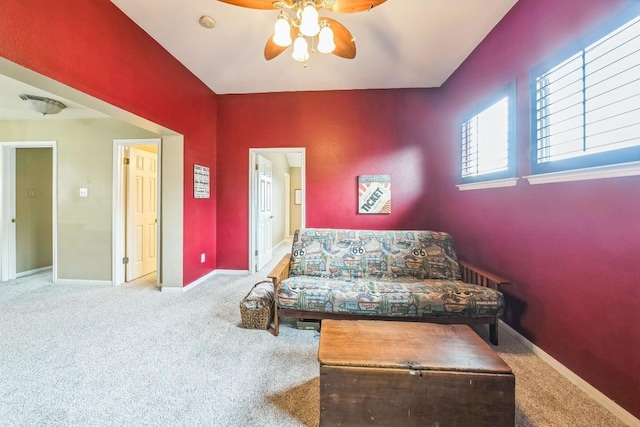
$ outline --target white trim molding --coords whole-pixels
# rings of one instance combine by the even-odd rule
[[[249,270],[242,270],[222,269],[218,269],[214,271],[214,275],[248,275],[250,274]]]
[[[516,186],[519,178],[515,177],[516,178],[509,178],[484,181],[472,183],[463,184],[455,185],[460,191],[475,190],[481,189],[494,188],[509,187]]]
[[[59,279],[54,283],[57,285],[76,285],[99,286],[112,286],[113,282],[109,280],[96,280],[74,279]]]
[[[162,286],[161,289],[162,292],[170,291],[172,292],[176,291],[185,292],[192,290],[196,287],[203,283],[210,278],[216,275],[216,271],[214,270],[201,277],[190,283],[181,287],[176,287]]]
[[[155,271],[159,273],[163,270],[163,261],[162,256],[163,252],[159,249],[163,247],[162,218],[163,207],[162,202],[162,144],[160,138],[147,138],[143,139],[113,139],[112,200],[112,276],[114,285],[120,285],[126,283],[126,269],[123,259],[127,252],[126,227],[127,219],[126,196],[129,183],[125,177],[127,173],[124,166],[125,150],[135,146],[152,146],[156,148],[156,181],[157,185],[156,192],[156,231],[155,235],[156,247],[156,262]],[[159,287],[160,274],[157,274],[156,287]]]
[[[46,266],[48,267],[43,267],[34,269],[27,271],[16,273],[16,278],[20,278],[26,276],[32,275],[40,272],[48,270],[52,270],[52,266]]]
[[[203,283],[207,280],[216,276],[223,275],[249,275],[249,270],[231,270],[217,269],[182,287],[172,286],[161,286],[161,292],[187,292],[193,289]]]
[[[185,287],[169,286],[162,286],[161,285],[160,290],[162,293],[181,293],[185,292]]]
[[[633,426],[640,427],[640,420],[620,406],[608,397],[580,377],[543,350],[538,347],[504,322],[500,320],[500,328],[508,333],[550,366],[585,393],[609,411],[622,422],[629,426]]]
[[[248,263],[250,273],[256,273],[256,254],[257,245],[255,237],[257,234],[257,214],[258,210],[257,203],[258,186],[255,177],[255,167],[258,155],[273,154],[282,154],[293,153],[300,154],[301,181],[300,186],[302,198],[301,209],[301,221],[300,228],[304,228],[306,223],[306,147],[282,147],[280,148],[250,148],[248,159],[248,222],[249,235],[248,244]]]
[[[577,181],[608,178],[624,177],[640,175],[640,161],[633,162],[611,165],[600,166],[587,168],[563,171],[524,176],[531,185],[551,183]]]
[[[41,141],[0,141],[0,148],[0,270],[0,281],[11,280],[18,277],[16,273],[15,225],[7,220],[15,215],[15,149],[20,148],[52,148],[52,153],[52,267],[52,282],[57,284],[57,270],[58,248],[57,240],[58,226],[57,212],[58,204],[58,181],[57,140],[43,140]],[[2,61],[0,57],[0,66]]]

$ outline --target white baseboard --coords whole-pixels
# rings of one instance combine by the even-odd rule
[[[75,279],[57,279],[55,282],[56,285],[78,285],[101,286],[112,286],[113,282],[109,280],[97,280]]]
[[[215,276],[216,275],[250,275],[249,270],[242,270],[222,269],[218,269],[213,272]]]
[[[187,292],[193,289],[208,279],[215,275],[215,270],[211,272],[182,287],[177,287],[161,286],[161,292]]]
[[[292,244],[291,241],[291,237],[287,237],[289,238],[286,238],[272,248],[272,250],[275,250],[279,248],[280,246],[285,245],[289,246]]]
[[[621,421],[629,426],[640,427],[640,420],[620,406],[608,397],[584,380],[543,350],[538,347],[504,322],[500,321],[499,329],[507,332],[535,354],[546,363],[609,411]]]
[[[184,291],[184,287],[167,286],[163,286],[161,283],[160,290],[161,292],[166,293],[183,293]]]
[[[248,275],[250,271],[246,270],[231,270],[217,269],[182,287],[177,287],[161,286],[161,292],[185,292],[189,291],[193,289],[207,280],[215,276],[220,275]]]
[[[48,267],[44,267],[31,270],[22,272],[16,274],[16,278],[20,278],[26,276],[38,273],[44,271],[53,269],[52,268],[52,266],[46,266]]]

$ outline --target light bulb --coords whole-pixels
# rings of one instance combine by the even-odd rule
[[[320,52],[325,53],[330,53],[334,51],[336,47],[334,40],[334,36],[333,32],[330,27],[327,25],[322,27],[319,34],[319,41],[317,47]]]
[[[273,42],[277,45],[282,47],[286,47],[291,45],[292,41],[290,33],[291,31],[290,26],[286,18],[280,15],[276,22],[275,27],[275,32],[273,38]]]
[[[308,45],[306,39],[301,35],[296,38],[296,39],[293,45],[293,51],[292,56],[294,60],[299,61],[305,61],[309,59]]]
[[[320,30],[318,19],[318,12],[315,7],[311,4],[307,4],[304,8],[302,13],[300,26],[300,30],[304,35],[312,37],[318,34]]]

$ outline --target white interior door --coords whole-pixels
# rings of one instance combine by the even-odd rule
[[[16,279],[16,206],[15,197],[16,151],[15,147],[3,147],[0,154],[2,163],[1,192],[2,211],[0,215],[2,217],[0,233],[0,253],[1,257],[0,264],[0,281],[6,281]]]
[[[257,159],[258,169],[257,167],[258,211],[257,254],[257,270],[263,268],[272,258],[272,165],[271,161],[258,154]]]
[[[126,255],[128,259],[125,270],[125,280],[130,281],[155,271],[156,267],[157,241],[156,242],[157,230],[157,154],[133,147],[129,147],[129,167],[127,191],[127,233],[126,244],[127,248]]]

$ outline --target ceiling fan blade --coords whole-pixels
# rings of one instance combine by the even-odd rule
[[[327,17],[323,17],[320,19],[327,21],[330,25],[334,35],[334,40],[336,47],[332,53],[337,56],[348,59],[353,59],[356,55],[356,47],[353,36],[345,26],[333,19]]]
[[[339,13],[349,13],[362,12],[378,6],[387,0],[335,0],[334,4],[329,10]]]
[[[273,0],[218,0],[221,2],[236,6],[254,9],[258,9],[269,10],[277,9],[273,4]]]
[[[273,33],[268,39],[264,49],[264,56],[267,61],[273,59],[287,49],[287,47],[283,47],[276,44],[273,40]]]
[[[268,39],[265,45],[264,52],[264,56],[267,61],[271,60],[286,50],[288,46],[283,47],[276,44],[273,40],[273,33]],[[291,30],[291,37],[294,41],[299,31],[298,27]]]

